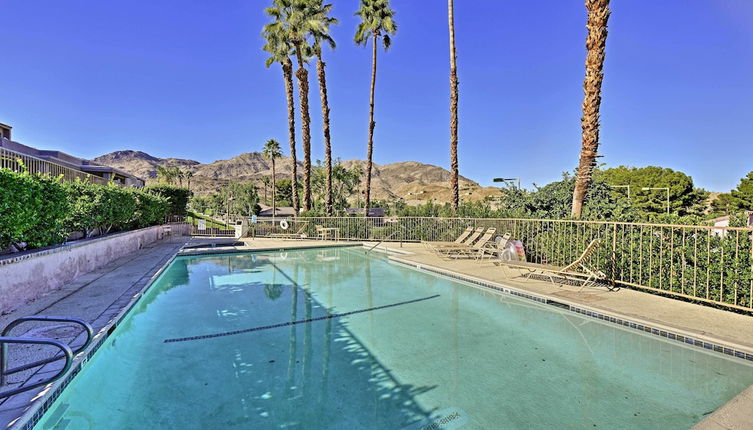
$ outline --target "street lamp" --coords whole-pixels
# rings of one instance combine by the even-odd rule
[[[511,181],[517,181],[517,188],[520,189],[520,185],[521,179],[519,178],[493,178],[493,182],[498,183],[504,183],[509,185],[510,180]]]
[[[643,191],[658,190],[665,190],[667,194],[667,201],[666,199],[667,205],[667,215],[671,214],[670,213],[670,188],[668,187],[643,187],[642,189]]]

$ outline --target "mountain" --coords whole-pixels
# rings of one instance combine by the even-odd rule
[[[205,164],[193,160],[174,158],[160,158],[141,151],[123,150],[102,155],[92,160],[97,163],[117,168],[145,179],[148,184],[155,183],[157,166],[179,166],[182,170],[192,172],[191,189],[197,194],[210,194],[217,191],[230,181],[251,182],[259,181],[262,177],[271,175],[271,163],[259,152],[244,153],[226,160],[220,160]],[[376,200],[402,198],[408,204],[420,204],[430,200],[446,203],[452,197],[449,186],[450,172],[438,166],[411,161],[405,161],[381,165],[373,164],[372,177],[372,198]],[[499,196],[499,189],[494,187],[482,187],[473,180],[460,176],[461,199],[465,201],[477,201],[489,196]],[[276,161],[276,175],[278,179],[289,178],[292,170],[292,160],[286,156]],[[348,160],[341,162],[347,169],[359,164],[365,170],[366,160]],[[299,161],[299,176],[303,170]]]

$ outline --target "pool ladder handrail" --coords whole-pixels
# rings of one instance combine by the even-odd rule
[[[73,358],[91,344],[93,337],[93,329],[90,324],[80,318],[35,315],[18,318],[7,325],[0,334],[0,386],[6,385],[6,376],[57,361],[64,358],[66,363],[59,372],[50,377],[29,385],[22,385],[16,388],[0,392],[0,400],[53,382],[63,376],[72,366]],[[27,322],[54,322],[80,325],[86,333],[86,341],[74,350],[69,345],[55,339],[48,338],[20,337],[12,337],[8,336],[11,330],[20,324]],[[61,350],[62,354],[56,354],[51,357],[8,369],[7,348],[8,344],[23,344],[46,345],[54,346]]]
[[[366,253],[369,253],[380,245],[394,236],[398,233],[403,231],[405,226],[401,225],[397,225],[400,229],[393,232],[393,233],[386,237],[382,239],[376,244],[371,247],[367,250],[366,249]],[[402,244],[403,242],[401,239],[400,241],[400,245],[402,248]]]

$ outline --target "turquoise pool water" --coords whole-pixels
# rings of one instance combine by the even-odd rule
[[[753,367],[738,359],[732,359],[508,295],[502,295],[400,266],[355,248],[344,248],[176,258],[37,424],[36,429],[361,429],[417,429],[441,420],[445,429],[627,428],[686,429],[753,383]]]

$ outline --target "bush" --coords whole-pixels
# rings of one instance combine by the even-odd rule
[[[167,198],[149,192],[137,191],[133,191],[136,202],[136,211],[132,223],[133,228],[141,228],[162,223],[167,215],[170,204]]]
[[[154,185],[145,188],[145,190],[152,193],[166,198],[169,202],[169,206],[168,215],[172,215],[185,216],[190,195],[190,191],[186,188],[169,185]]]
[[[25,242],[27,246],[36,247],[59,243],[65,238],[63,223],[68,207],[65,191],[56,179],[34,175],[27,173],[16,173],[9,170],[0,170],[0,248],[4,249],[13,244],[18,245]]]
[[[14,172],[6,169],[0,169],[0,251],[14,244],[18,249],[41,247],[62,243],[73,232],[82,232],[85,237],[134,228],[140,228],[162,223],[167,215],[170,204],[169,199],[144,190],[120,187],[113,184],[102,186],[79,181],[75,182],[61,183],[59,179],[48,176]]]

